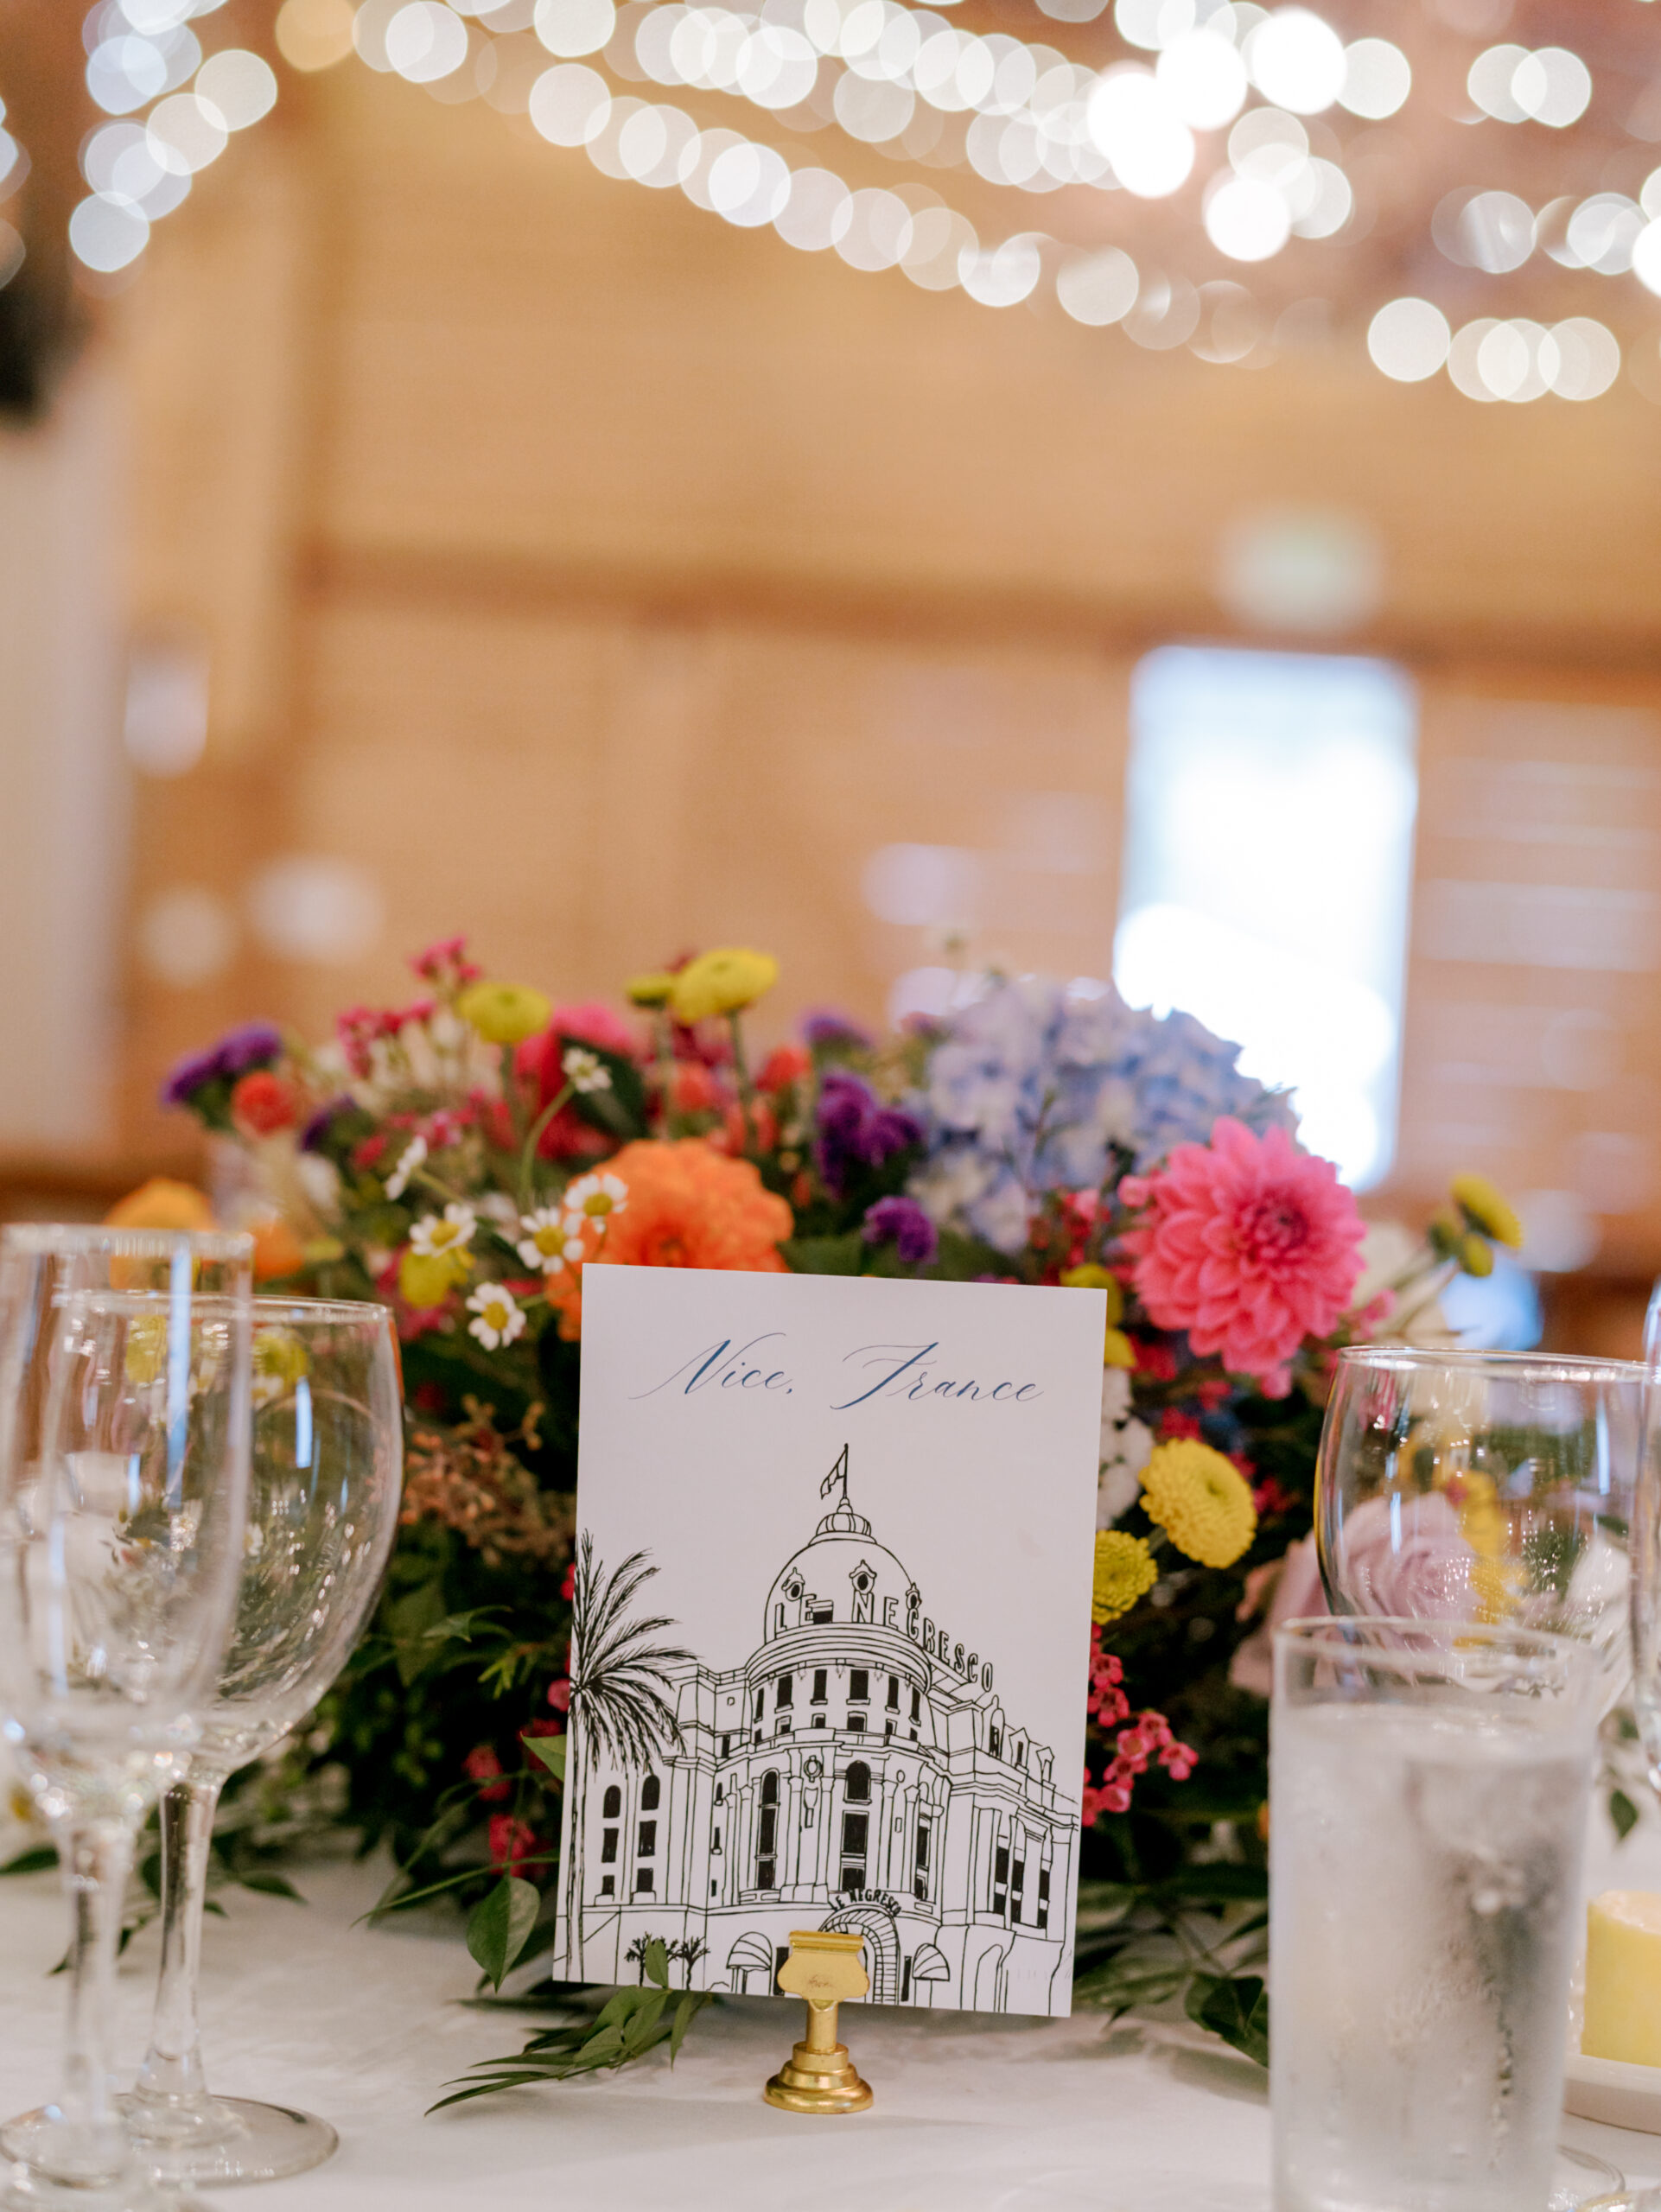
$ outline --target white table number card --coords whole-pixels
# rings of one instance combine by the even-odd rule
[[[768,1993],[795,1929],[860,1929],[873,2002],[1060,2016],[1070,2011],[1104,1320],[1099,1291],[596,1266],[585,1274],[572,1738],[564,1801],[557,1976],[634,1982],[646,1943],[664,1941],[675,1986]]]

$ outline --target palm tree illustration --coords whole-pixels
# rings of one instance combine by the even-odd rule
[[[567,1957],[578,1980],[583,1979],[582,1880],[588,1789],[603,1759],[626,1770],[644,1769],[665,1745],[679,1746],[682,1734],[669,1698],[671,1667],[694,1661],[692,1652],[652,1640],[677,1624],[667,1617],[630,1618],[639,1592],[659,1571],[644,1551],[634,1551],[609,1573],[595,1560],[592,1535],[585,1530],[580,1538],[573,1589],[567,1787],[572,1788],[570,1861],[565,1871]]]
[[[689,1937],[678,1941],[668,1947],[670,1958],[681,1961],[684,1967],[684,1987],[691,1988],[693,1972],[699,1960],[709,1952],[710,1946],[703,1937]]]

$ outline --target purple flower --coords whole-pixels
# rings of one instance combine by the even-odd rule
[[[881,1106],[867,1085],[853,1075],[838,1071],[826,1076],[819,1094],[817,1154],[820,1174],[827,1191],[834,1197],[843,1196],[850,1177],[860,1167],[878,1168],[896,1154],[920,1145],[925,1133],[920,1120],[902,1109]]]
[[[188,1104],[196,1093],[213,1082],[234,1083],[238,1077],[253,1069],[268,1066],[282,1056],[283,1046],[280,1033],[269,1023],[255,1022],[231,1031],[209,1050],[187,1057],[173,1069],[161,1093],[162,1103],[173,1105]]]
[[[801,1033],[810,1048],[843,1047],[871,1050],[875,1041],[869,1032],[849,1017],[832,1008],[815,1008],[805,1014],[801,1021]]]
[[[862,1231],[866,1241],[875,1243],[893,1240],[901,1262],[909,1265],[923,1265],[935,1258],[939,1239],[935,1224],[914,1199],[902,1195],[879,1198],[866,1212]]]

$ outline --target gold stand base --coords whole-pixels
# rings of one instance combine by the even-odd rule
[[[814,2051],[805,2041],[795,2044],[790,2060],[767,2082],[764,2093],[767,2101],[779,2107],[802,2113],[827,2114],[857,2112],[871,2107],[873,2090],[859,2075],[849,2056],[847,2046],[838,2041],[830,2051]]]

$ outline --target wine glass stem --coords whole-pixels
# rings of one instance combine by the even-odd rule
[[[64,2064],[60,2113],[76,2145],[70,2158],[95,2171],[109,2160],[118,2166],[124,2156],[124,2139],[112,2107],[108,2044],[112,2013],[116,1961],[127,1879],[133,1853],[132,1832],[124,1821],[100,1821],[71,1827],[60,1839],[60,1857],[72,1916]]]
[[[200,2050],[197,2007],[201,1934],[212,1832],[224,1775],[193,1761],[188,1777],[172,1786],[162,1798],[160,1811],[162,1848],[162,1957],[150,2047],[135,2085],[139,2099],[177,2107],[206,2106],[208,2099]]]

